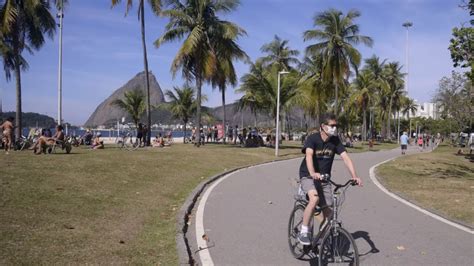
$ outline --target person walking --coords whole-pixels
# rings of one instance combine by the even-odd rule
[[[402,136],[400,136],[401,152],[402,155],[405,155],[406,153],[407,148],[408,144],[408,139],[407,132],[403,132]]]
[[[417,143],[419,147],[419,151],[422,152],[423,150],[423,142],[424,144],[423,137],[421,136],[419,136]]]

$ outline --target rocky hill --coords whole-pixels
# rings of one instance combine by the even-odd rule
[[[125,117],[129,120],[129,116],[126,112],[115,106],[111,104],[114,100],[122,98],[125,92],[133,90],[139,88],[145,91],[145,72],[140,72],[123,86],[116,90],[106,99],[101,103],[91,115],[84,125],[88,127],[93,127],[103,125],[114,125],[121,117]],[[150,80],[150,103],[153,105],[157,105],[165,102],[163,93],[157,81],[155,76],[150,72],[149,76]]]
[[[86,122],[84,126],[89,127],[105,126],[107,127],[114,126],[122,117],[126,117],[126,121],[130,121],[130,117],[126,112],[110,104],[115,100],[123,97],[124,92],[132,90],[138,87],[144,90],[145,86],[145,76],[143,71],[129,81],[123,86],[115,91],[105,100],[99,105]],[[259,113],[256,118],[248,109],[242,111],[238,110],[236,103],[226,104],[227,123],[232,126],[237,125],[265,127],[272,127],[274,123],[273,119],[267,113]],[[151,105],[156,106],[162,104],[160,108],[151,111],[151,116],[152,124],[173,124],[182,122],[173,118],[171,114],[167,109],[163,93],[154,75],[150,73],[150,83]],[[203,106],[203,111],[210,115],[203,117],[202,123],[205,125],[214,124],[222,121],[223,117],[223,113],[222,106],[214,107],[207,107]],[[295,109],[290,112],[288,120],[293,127],[304,127],[302,110]],[[140,120],[145,121],[145,113]],[[195,122],[193,117],[190,122]],[[282,115],[282,120],[286,117]],[[281,122],[285,124],[286,120]]]

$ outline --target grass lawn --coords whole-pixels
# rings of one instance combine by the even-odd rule
[[[0,255],[0,265],[25,264],[146,264],[177,265],[177,255],[175,246],[176,214],[187,196],[205,178],[235,167],[274,160],[274,150],[267,148],[241,148],[223,145],[206,145],[198,149],[189,144],[177,144],[168,148],[141,149],[131,152],[108,147],[104,150],[93,150],[75,147],[71,154],[33,155],[32,151],[12,152],[9,156],[0,153]],[[281,147],[281,158],[301,156],[300,145],[292,144]]]
[[[446,145],[441,145],[435,151],[428,153],[410,155],[401,157],[388,163],[382,165],[377,168],[377,174],[385,186],[389,189],[407,198],[415,201],[420,205],[433,209],[447,216],[473,226],[474,222],[473,194],[474,190],[474,164],[464,157],[456,155],[457,149]]]
[[[395,142],[394,143],[388,142],[375,142],[372,148],[370,150],[367,142],[356,142],[358,143],[354,143],[354,147],[352,148],[347,148],[348,152],[351,153],[357,153],[371,151],[390,150],[401,146]]]

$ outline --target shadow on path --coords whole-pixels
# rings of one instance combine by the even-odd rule
[[[369,245],[371,249],[368,251],[364,252],[360,250],[359,251],[359,257],[362,257],[367,255],[371,253],[378,253],[380,252],[375,245],[375,244],[371,239],[368,232],[364,231],[357,231],[351,234],[355,241],[356,240],[360,238],[361,238],[366,241]]]

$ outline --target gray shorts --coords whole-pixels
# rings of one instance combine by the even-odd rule
[[[306,193],[311,190],[316,190],[320,199],[318,204],[320,207],[331,206],[333,202],[332,197],[332,187],[331,183],[322,183],[319,181],[315,180],[311,177],[304,177],[302,178],[301,179],[301,184],[302,190]]]

